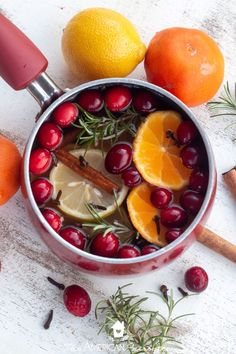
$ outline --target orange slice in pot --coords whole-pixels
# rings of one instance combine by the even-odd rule
[[[191,172],[192,171],[184,166],[179,155],[180,149],[175,143],[173,139],[167,137],[167,132],[175,133],[182,120],[179,113],[172,111],[158,111],[149,115],[144,122],[139,128],[133,144],[134,149],[133,154],[133,160],[137,168],[144,180],[155,186],[159,186],[178,190],[187,185]]]
[[[160,234],[158,228],[157,223],[154,218],[159,216],[159,210],[157,209],[151,204],[150,197],[153,187],[149,186],[147,183],[143,183],[138,186],[132,189],[128,196],[127,201],[127,205],[128,211],[131,221],[133,225],[143,238],[152,243],[162,247],[166,245],[166,241],[165,236],[166,228],[160,225]]]

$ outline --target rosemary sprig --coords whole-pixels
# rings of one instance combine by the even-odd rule
[[[219,97],[218,101],[214,101],[210,102],[207,104],[210,109],[213,113],[219,111],[224,111],[221,113],[217,113],[212,115],[212,117],[222,116],[227,115],[236,115],[236,84],[235,82],[234,92],[232,95],[228,81],[224,86],[222,94]]]
[[[87,227],[92,229],[92,236],[98,232],[103,232],[105,236],[107,233],[112,232],[119,236],[122,242],[126,242],[127,243],[133,240],[138,238],[138,232],[130,225],[124,223],[117,220],[114,220],[112,223],[106,220],[102,217],[99,214],[94,206],[90,204],[86,204],[86,207],[93,218],[94,221],[90,222],[83,223],[81,227]]]
[[[119,136],[126,132],[132,136],[135,136],[136,132],[135,125],[144,118],[132,109],[130,108],[125,112],[120,114],[118,117],[113,114],[105,107],[105,114],[102,116],[96,116],[88,112],[78,105],[80,112],[79,118],[77,122],[73,124],[75,127],[80,129],[77,139],[76,144],[88,146],[95,145],[99,142],[103,143],[102,142],[109,139],[113,142],[118,140]]]
[[[108,299],[98,303],[95,310],[95,315],[97,319],[103,314],[103,321],[99,333],[104,332],[113,340],[114,344],[131,354],[153,354],[159,349],[158,353],[167,353],[167,349],[174,346],[180,349],[180,341],[176,340],[172,334],[171,336],[171,330],[176,327],[172,324],[182,317],[191,315],[193,314],[186,314],[176,317],[173,316],[173,311],[177,305],[184,297],[180,298],[178,301],[174,301],[172,290],[166,297],[162,294],[150,292],[149,293],[159,297],[166,305],[168,312],[166,317],[158,311],[148,311],[141,308],[142,304],[147,301],[148,297],[132,296],[125,292],[125,289],[132,284],[128,284],[122,287],[119,287],[115,294]],[[114,336],[113,326],[118,322],[124,324],[124,331],[123,336],[120,337]]]

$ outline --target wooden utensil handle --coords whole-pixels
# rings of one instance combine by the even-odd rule
[[[197,239],[199,242],[203,244],[209,248],[222,255],[231,261],[236,263],[236,245],[235,245],[228,241],[206,228],[205,228],[201,235],[198,236]]]

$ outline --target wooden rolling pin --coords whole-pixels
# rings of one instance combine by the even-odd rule
[[[200,234],[197,238],[198,241],[214,251],[222,255],[231,261],[236,263],[236,245],[235,245],[228,241],[211,231],[206,228],[205,228],[201,235]]]

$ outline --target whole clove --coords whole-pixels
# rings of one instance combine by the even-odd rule
[[[53,318],[53,310],[50,310],[50,311],[46,320],[43,327],[45,328],[43,329],[47,329],[45,330],[49,329]]]
[[[65,285],[60,283],[59,283],[50,277],[47,277],[47,279],[52,285],[56,286],[59,290],[63,290],[65,289]]]

